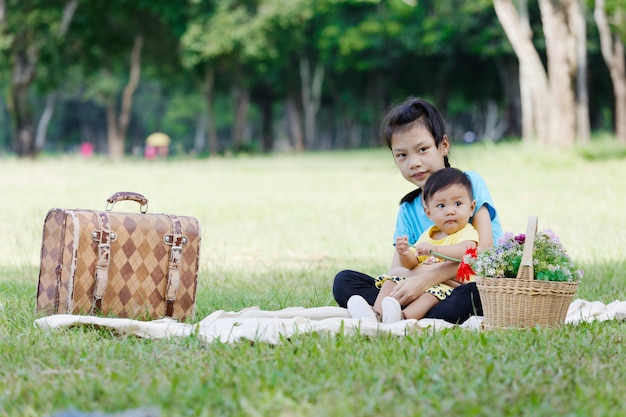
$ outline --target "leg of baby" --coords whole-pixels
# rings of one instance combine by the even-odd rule
[[[432,307],[436,305],[440,300],[435,296],[429,293],[425,292],[419,297],[414,301],[405,307],[403,311],[404,317],[407,319],[422,319]]]
[[[389,296],[393,289],[397,284],[391,280],[386,280],[383,284],[376,299],[373,307],[375,312],[380,315],[382,314],[382,301],[385,297]]]

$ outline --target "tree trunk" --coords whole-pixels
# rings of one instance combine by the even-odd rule
[[[38,124],[36,133],[35,142],[35,152],[38,153],[44,148],[46,139],[46,134],[48,126],[52,118],[54,111],[56,100],[57,92],[49,93],[46,100],[46,105]]]
[[[204,150],[206,143],[206,126],[207,128],[206,118],[203,114],[199,114],[196,120],[196,127],[194,137],[194,144],[193,149],[195,154],[199,154]]]
[[[15,143],[15,151],[19,157],[31,156],[35,157],[40,149],[37,145],[33,111],[28,103],[30,87],[34,79],[39,53],[37,46],[29,41],[33,34],[27,33],[23,29],[14,35],[14,40],[11,47],[14,60],[12,75],[9,108],[13,115],[16,142]],[[65,34],[78,4],[78,0],[72,0],[67,2],[64,8],[62,18],[56,36],[61,39]],[[6,3],[2,0],[0,4],[0,27],[6,23]]]
[[[108,153],[111,158],[116,159],[121,159],[124,154],[124,139],[121,135],[117,118],[115,100],[112,98],[108,100],[106,107],[107,129],[107,135]]]
[[[619,33],[611,33],[606,13],[605,0],[596,0],[595,5],[594,16],[600,36],[602,54],[605,62],[609,70],[615,98],[615,129],[618,140],[622,143],[626,143],[626,72],[624,58],[624,45],[620,37]],[[621,27],[622,23],[622,15],[620,10],[614,17],[616,27]]]
[[[365,145],[366,146],[375,147],[383,145],[379,130],[378,117],[386,111],[390,105],[394,104],[391,97],[388,78],[384,69],[379,69],[369,74],[367,80],[366,93],[365,93],[367,105],[371,115],[370,120],[367,125],[367,129],[364,133],[365,139],[359,146]],[[437,101],[438,108],[444,108],[443,104]]]
[[[551,104],[551,113],[549,123],[549,136],[545,144],[554,144],[561,147],[565,147],[574,144],[576,137],[576,102],[574,92],[574,75],[576,71],[576,43],[575,32],[571,32],[568,18],[568,4],[574,0],[539,0],[546,45]]]
[[[576,118],[577,124],[576,129],[578,142],[584,144],[590,142],[590,132],[589,99],[587,77],[587,48],[585,10],[584,5],[581,0],[575,0],[570,2],[569,19],[572,23],[576,41],[576,60],[575,67],[577,71],[576,78]]]
[[[234,88],[235,110],[235,119],[233,127],[233,142],[235,150],[242,150],[243,148],[245,131],[247,124],[247,118],[250,102],[250,96],[249,91],[244,85],[240,85]]]
[[[9,104],[9,109],[13,114],[15,133],[16,137],[15,152],[20,157],[30,156],[34,157],[36,153],[34,144],[35,134],[35,128],[32,111],[28,102],[28,98],[30,86],[33,80],[38,57],[37,51],[33,45],[24,45],[23,50],[16,52],[13,68],[11,83],[11,100]],[[16,39],[16,43],[25,43],[25,40]]]
[[[295,151],[299,152],[304,150],[304,137],[303,133],[301,112],[296,99],[291,95],[289,95],[286,100],[286,107],[287,121],[289,132],[293,145]]]
[[[66,33],[73,18],[76,10],[78,6],[78,0],[70,0],[65,4],[64,8],[61,22],[57,33],[59,37],[63,37]]]
[[[531,111],[532,125],[541,144],[561,146],[568,146],[574,143],[576,136],[576,101],[574,91],[574,85],[577,63],[577,41],[576,18],[583,10],[574,3],[578,0],[539,0],[546,45],[548,66],[547,73],[532,42],[532,35],[525,18],[521,18],[511,0],[494,0],[494,7],[501,23],[520,61],[520,89],[521,87],[524,138],[527,140],[531,122],[526,112]]]
[[[316,137],[316,120],[320,105],[321,99],[321,93],[324,76],[324,68],[321,64],[317,64],[312,75],[309,60],[305,57],[301,57],[300,62],[300,74],[302,87],[302,104],[304,116],[304,132],[305,146],[310,149],[314,148]]]
[[[141,75],[141,56],[143,44],[143,35],[137,34],[134,40],[134,44],[131,53],[129,79],[123,91],[119,119],[116,117],[114,100],[110,100],[106,108],[107,116],[109,155],[113,160],[118,160],[124,158],[124,148],[127,130],[130,122],[132,107],[133,96],[139,84]]]
[[[270,97],[265,96],[267,97],[263,97],[260,103],[261,108],[262,126],[261,138],[262,140],[262,152],[268,152],[272,151],[273,147],[273,106],[273,102]]]
[[[539,55],[532,42],[532,34],[529,27],[524,2],[521,13],[517,12],[512,0],[494,0],[494,8],[506,34],[519,60],[520,72],[520,88],[522,112],[522,132],[524,141],[532,141],[536,138],[543,142],[548,136],[548,121],[550,117],[549,92],[548,79]]]
[[[215,156],[219,153],[218,140],[215,119],[214,109],[213,105],[214,99],[214,68],[208,65],[205,71],[205,84],[204,93],[207,107],[208,139],[208,146],[209,154]]]
[[[521,100],[520,93],[519,66],[518,62],[506,58],[502,59],[496,58],[496,70],[499,77],[507,106],[505,110],[507,128],[505,135],[516,136],[520,137],[522,133],[521,114]]]
[[[55,107],[57,95],[56,91],[47,95],[46,105],[38,124],[35,138],[34,149],[35,154],[37,154],[43,149],[45,145],[47,129],[53,115]],[[59,39],[63,38],[66,34],[75,12],[78,6],[78,0],[70,0],[65,4],[60,25],[57,32],[57,35]]]

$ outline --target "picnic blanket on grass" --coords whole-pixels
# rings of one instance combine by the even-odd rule
[[[62,314],[48,316],[35,320],[35,326],[45,330],[78,326],[92,326],[108,328],[120,335],[131,335],[151,339],[195,336],[207,344],[216,341],[223,343],[232,343],[242,340],[277,344],[295,335],[316,332],[347,335],[358,334],[372,336],[384,334],[403,336],[411,332],[422,330],[433,331],[454,327],[477,330],[482,329],[482,317],[474,316],[458,326],[439,319],[403,320],[395,323],[387,324],[351,318],[346,308],[328,306],[314,308],[292,307],[274,311],[262,310],[257,307],[251,307],[235,312],[220,310],[214,312],[195,324],[182,323],[172,319],[162,319],[151,321]],[[570,305],[565,322],[574,325],[583,322],[614,320],[626,320],[626,301],[617,301],[607,304],[597,301],[591,302],[576,298]]]

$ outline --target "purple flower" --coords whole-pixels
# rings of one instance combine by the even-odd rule
[[[513,233],[509,232],[506,232],[499,238],[497,242],[498,246],[503,246],[510,242],[514,237]]]
[[[556,244],[560,244],[561,243],[559,238],[558,237],[553,231],[549,229],[546,229],[541,232],[547,236],[549,242]]]

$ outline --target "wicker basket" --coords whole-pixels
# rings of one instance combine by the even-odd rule
[[[564,323],[568,308],[578,288],[578,282],[562,282],[540,281],[534,280],[533,259],[533,250],[538,220],[536,216],[530,216],[528,222],[522,260],[516,279],[512,278],[499,278],[477,277],[476,281],[483,308],[484,318],[483,324],[485,328],[505,328],[509,327],[528,328],[539,325],[549,327],[561,325]]]

